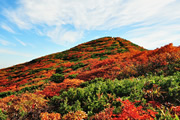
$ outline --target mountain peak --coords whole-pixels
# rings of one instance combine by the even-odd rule
[[[141,50],[141,51],[145,50],[144,48],[137,45],[125,39],[118,37],[103,37],[98,39],[97,39],[81,44],[75,47],[70,49],[71,51],[82,50],[80,51],[93,52],[103,50],[111,50],[116,49],[118,54],[118,52],[121,52],[120,50],[121,48],[122,52],[123,52],[128,51],[129,51],[129,47],[131,49]]]
[[[56,53],[50,56],[53,56],[53,59],[69,60],[72,61],[79,61],[91,58],[99,58],[103,59],[108,58],[108,55],[114,55],[120,53],[135,51],[142,51],[147,50],[125,39],[118,37],[104,37],[102,38],[97,39],[84,43],[83,43],[72,48],[63,52]]]

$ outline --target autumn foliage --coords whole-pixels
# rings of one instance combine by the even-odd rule
[[[149,120],[154,120],[152,119],[156,117],[157,112],[154,111],[150,109],[144,110],[142,109],[145,109],[141,106],[136,107],[133,103],[128,100],[123,101],[119,98],[116,99],[118,100],[116,101],[121,102],[122,105],[117,107],[120,107],[121,113],[117,114],[114,114],[113,112],[114,108],[107,108],[103,111],[97,114],[90,119],[101,120],[122,120],[133,119],[131,120],[135,119],[144,120],[144,119]]]
[[[28,62],[0,70],[0,119],[36,119],[49,120],[72,119],[76,120],[90,118],[99,120],[112,119],[152,119],[156,118],[163,119],[174,119],[180,116],[179,80],[180,62],[180,47],[173,46],[172,43],[154,50],[148,50],[122,38],[105,37],[83,43],[65,51],[41,57]],[[120,83],[122,88],[114,88],[110,89],[113,83],[109,83],[101,88],[99,87],[93,87],[94,83],[100,86],[105,83],[98,83],[97,78],[105,80],[109,79],[114,80],[122,80],[127,79],[127,81]],[[131,87],[135,87],[130,82],[137,81],[143,77],[148,79],[144,84],[140,83],[132,90],[132,93],[129,92]],[[159,75],[163,79],[167,77],[168,80],[151,80],[147,78]],[[96,93],[98,89],[102,89],[102,93]],[[73,97],[72,90],[78,92]],[[134,102],[136,100],[140,101],[140,105]],[[57,109],[56,103],[61,106]],[[126,99],[118,99],[118,98],[126,97]],[[63,106],[63,103],[67,103],[67,106]],[[82,105],[86,106],[82,110]],[[121,93],[117,93],[117,91],[121,91]],[[82,94],[85,98],[81,98]],[[124,86],[128,86],[125,89]],[[90,90],[93,93],[89,93]],[[77,101],[72,101],[73,99]]]
[[[18,96],[12,95],[5,98],[0,99],[0,108],[3,112],[7,112],[9,120],[10,119],[20,119],[29,118],[34,119],[39,117],[40,112],[45,111],[47,108],[47,104],[48,100],[44,99],[44,96],[42,95],[38,95],[31,93],[25,93]]]

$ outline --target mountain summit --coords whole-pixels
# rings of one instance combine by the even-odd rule
[[[96,58],[101,57],[99,58],[107,57],[107,55],[111,55],[119,53],[129,52],[133,50],[142,51],[146,50],[144,48],[137,45],[127,40],[117,37],[116,38],[110,37],[103,37],[105,38],[100,38],[95,40],[89,41],[91,42],[84,43],[72,48],[69,50],[55,54],[53,54],[53,55],[55,59],[58,58],[58,59],[74,61],[87,59],[92,58]]]

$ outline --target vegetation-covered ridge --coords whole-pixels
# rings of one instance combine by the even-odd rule
[[[127,40],[120,38],[105,37],[85,43],[84,43],[65,51],[45,56],[23,64],[0,70],[0,119],[37,119],[48,120],[63,119],[68,120],[93,119],[98,120],[123,119],[179,119],[180,111],[180,100],[179,96],[180,90],[180,47],[176,47],[171,44],[165,46],[154,50],[147,50]]]

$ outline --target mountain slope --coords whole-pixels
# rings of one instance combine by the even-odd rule
[[[7,112],[9,117],[12,118],[9,110],[15,109],[13,104],[8,107],[3,107],[8,105],[10,100],[12,99],[24,98],[18,104],[27,99],[31,99],[31,101],[36,101],[37,95],[40,95],[39,101],[41,99],[45,102],[42,104],[37,100],[38,109],[34,111],[31,107],[26,109],[26,111],[31,111],[34,115],[36,114],[40,117],[41,112],[49,111],[51,113],[53,110],[62,114],[65,114],[72,110],[75,111],[79,110],[80,108],[87,112],[94,112],[87,114],[90,116],[101,111],[106,107],[101,106],[98,110],[89,110],[90,105],[85,108],[81,108],[83,104],[87,102],[81,103],[84,99],[80,100],[79,96],[75,96],[75,98],[70,98],[66,92],[67,90],[73,95],[71,88],[75,88],[79,89],[88,85],[92,86],[88,88],[87,92],[92,90],[90,89],[103,89],[100,93],[92,93],[92,95],[100,99],[101,93],[105,98],[108,96],[114,94],[119,95],[113,98],[113,100],[118,97],[124,97],[131,100],[136,99],[145,99],[147,102],[151,100],[160,102],[156,98],[160,99],[164,105],[167,101],[177,105],[179,104],[176,99],[179,99],[173,90],[178,91],[180,81],[178,73],[174,75],[176,72],[180,71],[180,47],[176,47],[171,44],[165,46],[154,50],[147,50],[127,40],[120,38],[104,37],[85,43],[79,45],[68,50],[38,58],[26,63],[20,64],[15,66],[0,70],[0,95],[2,104],[0,104],[0,108]],[[135,93],[128,93],[129,89],[128,87],[131,81],[138,81],[142,78],[132,79],[132,78],[142,76],[146,76],[150,75],[163,75],[168,77],[163,80],[166,81],[163,86],[160,82],[155,83],[148,79],[147,77],[142,86],[141,82],[137,83],[140,87],[136,92],[138,93],[135,98]],[[117,79],[121,80],[125,78],[131,78],[117,84],[122,84],[127,87],[120,89],[122,94],[118,93],[115,88],[111,88],[114,83],[107,83],[107,88],[93,88],[92,84],[100,86],[108,79],[112,80]],[[168,80],[170,75],[173,75],[174,79],[178,78],[175,82],[169,85]],[[160,94],[155,93],[151,90],[156,90],[164,96],[164,98],[156,97]],[[47,99],[43,98],[51,98],[52,105],[46,105]],[[167,83],[171,92],[166,89],[161,90]],[[169,94],[171,93],[175,99],[170,99]],[[66,106],[59,106],[60,103],[68,105],[64,108]],[[74,105],[79,107],[77,110],[73,107]],[[45,117],[52,114],[46,113]],[[131,85],[135,88],[135,82]],[[177,85],[177,87],[173,89],[173,85]],[[168,95],[163,93],[164,91],[168,92]],[[52,97],[57,95],[61,98]],[[86,89],[84,88],[80,91],[86,91]],[[68,102],[69,103],[63,98],[67,97]],[[16,114],[20,115],[18,109]],[[54,114],[52,116],[57,116],[60,114]],[[96,99],[89,95],[93,98],[89,98],[85,95],[89,99]],[[72,102],[76,99],[77,103]],[[153,92],[153,94],[151,94],[147,91]],[[114,89],[112,93],[110,89]],[[78,103],[77,97],[80,101]],[[29,105],[33,106],[35,103]],[[16,108],[22,107],[21,105]],[[58,105],[58,108],[54,107]],[[39,112],[35,111],[39,109]],[[97,80],[97,78],[102,78]],[[61,112],[66,110],[66,112]],[[94,78],[95,82],[93,82]]]
[[[61,66],[63,66],[67,68],[68,69],[64,69],[64,73],[71,74],[73,74],[73,70],[77,68],[72,68],[70,67],[74,65],[79,66],[75,64],[81,63],[79,62],[81,61],[85,62],[80,64],[85,67],[89,62],[87,61],[92,61],[96,62],[100,59],[104,59],[108,58],[108,56],[114,55],[120,53],[132,51],[132,50],[141,51],[145,50],[145,49],[134,44],[126,40],[120,38],[116,38],[107,37],[103,38],[102,38],[85,43],[77,46],[69,50],[58,53],[53,54],[39,58],[23,64],[18,65],[5,69],[0,70],[0,80],[1,84],[0,85],[1,87],[0,92],[2,92],[12,90],[18,91],[23,88],[33,86],[39,86],[44,85],[45,80],[51,77],[51,75],[55,73],[56,69]],[[87,66],[86,69],[88,69]]]

